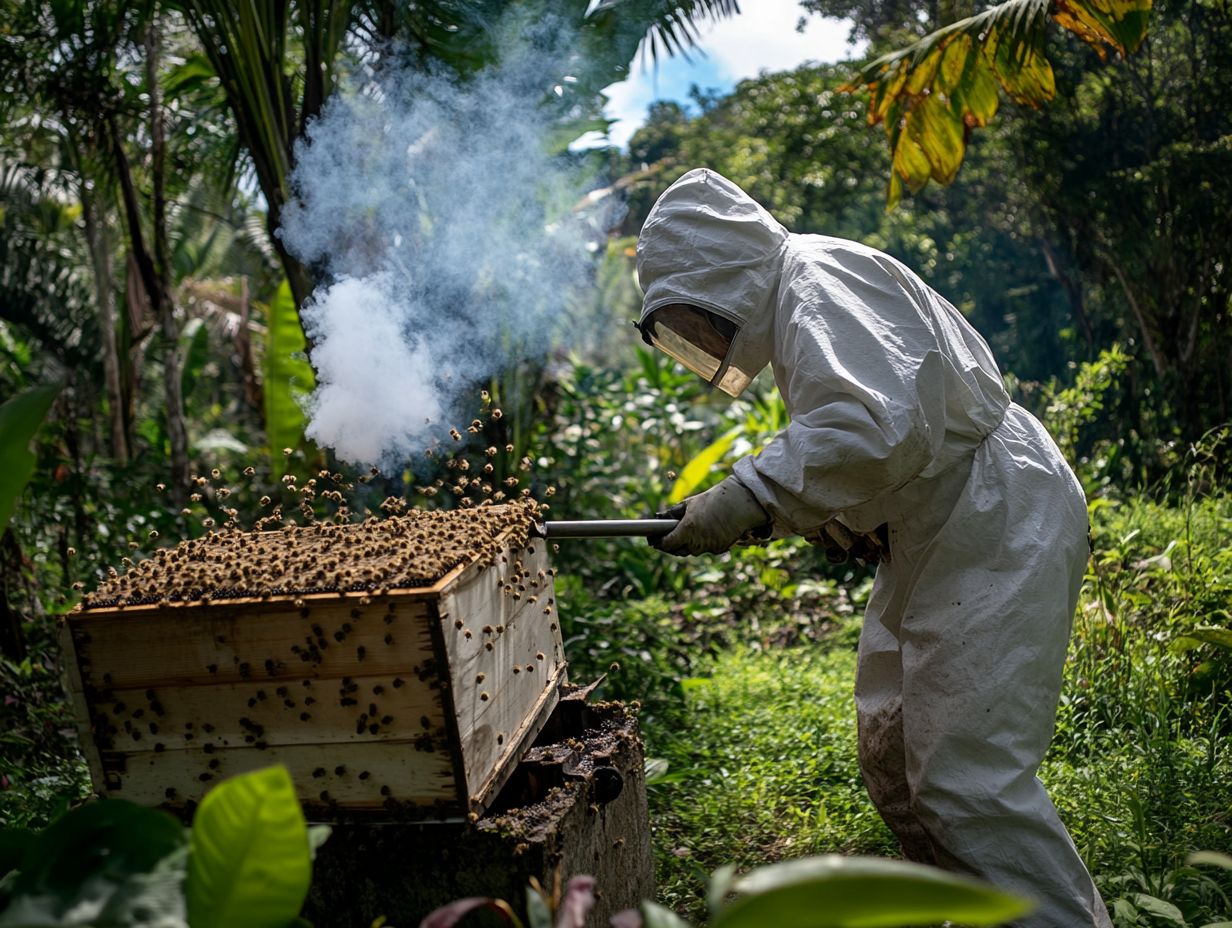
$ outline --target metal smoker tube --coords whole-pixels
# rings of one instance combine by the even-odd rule
[[[619,537],[649,537],[665,535],[678,525],[679,519],[602,519],[600,520],[559,520],[536,523],[535,534],[546,539]]]

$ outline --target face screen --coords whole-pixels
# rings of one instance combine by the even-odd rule
[[[709,383],[713,382],[723,365],[739,327],[736,323],[701,308],[683,304],[672,304],[653,311],[642,328],[643,338],[676,360]]]

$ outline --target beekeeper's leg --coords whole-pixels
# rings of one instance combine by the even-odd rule
[[[865,787],[883,819],[899,840],[904,857],[915,862],[933,864],[937,862],[930,842],[912,808],[906,772],[906,759],[902,723],[902,662],[896,633],[901,621],[902,592],[895,569],[900,562],[882,563],[866,609],[859,645],[859,659],[856,690],[859,762]]]
[[[1080,495],[1032,478],[1026,449],[1034,436],[1019,435],[1013,455],[982,447],[968,491],[941,532],[904,609],[901,629],[903,732],[912,809],[930,838],[940,864],[976,874],[1001,887],[1035,899],[1039,908],[1018,923],[1021,928],[1111,928],[1108,915],[1081,858],[1035,773],[1052,736],[1071,621],[1086,560],[1085,507]],[[1014,492],[1006,468],[1029,471]],[[981,529],[1003,533],[991,538]]]

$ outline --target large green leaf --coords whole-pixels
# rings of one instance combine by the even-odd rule
[[[31,388],[0,404],[0,534],[5,530],[20,495],[33,475],[37,459],[30,449],[30,445],[49,408],[63,387],[56,384]]]
[[[180,337],[182,355],[184,359],[181,370],[181,395],[187,407],[201,374],[209,360],[209,335],[208,328],[200,318],[193,318],[186,323]]]
[[[27,829],[17,828],[2,828],[0,832],[0,879],[10,872],[18,868],[21,857],[25,850],[34,838],[34,833]]]
[[[693,928],[690,924],[682,919],[671,910],[650,901],[644,901],[640,907],[643,928]]]
[[[1209,644],[1232,650],[1232,628],[1226,628],[1217,626],[1201,625],[1187,631],[1177,639],[1177,644],[1189,647],[1195,647],[1201,644]]]
[[[288,770],[280,765],[228,779],[207,794],[195,815],[191,837],[191,854],[185,890],[191,928],[283,928],[298,915],[310,885],[311,865],[307,828]]]
[[[284,280],[272,301],[265,306],[268,332],[263,364],[263,384],[266,431],[274,476],[280,476],[285,466],[285,457],[280,451],[284,448],[296,448],[302,443],[305,421],[301,398],[311,392],[315,385],[314,373],[304,355],[306,343],[295,302],[288,283]]]
[[[737,880],[733,888],[739,896],[716,915],[712,928],[761,928],[772,924],[776,928],[890,928],[952,920],[968,925],[995,925],[1025,913],[1030,905],[976,880],[916,864],[889,860],[828,855],[785,862],[761,868]]]
[[[1232,871],[1232,855],[1211,851],[1199,851],[1190,854],[1186,861],[1190,866],[1205,865],[1216,866],[1226,870]]]
[[[161,928],[187,928],[181,888],[185,870],[185,833],[181,825],[165,813],[120,800],[106,800],[77,808],[61,817],[40,834],[24,842],[8,905],[0,915],[2,928],[38,928],[61,925],[90,925],[99,928],[146,926]]]
[[[678,503],[693,492],[709,475],[714,466],[723,458],[741,433],[741,427],[735,427],[722,435],[691,459],[685,466],[674,483],[669,496],[669,503]]]

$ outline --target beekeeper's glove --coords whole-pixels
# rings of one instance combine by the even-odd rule
[[[650,539],[653,546],[668,553],[682,555],[723,552],[747,537],[768,537],[770,518],[752,494],[735,477],[729,476],[713,487],[688,499],[659,516],[680,519],[679,525],[667,535]]]

